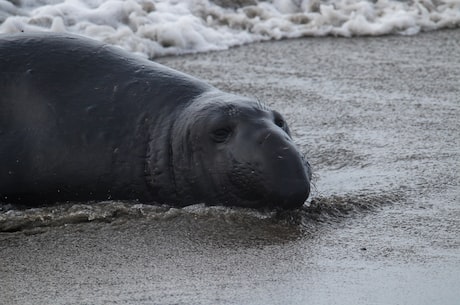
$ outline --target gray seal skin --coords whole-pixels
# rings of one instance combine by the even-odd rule
[[[0,36],[0,201],[32,206],[66,201],[130,200],[179,206],[200,203],[258,208],[268,207],[293,208],[302,206],[310,192],[310,168],[292,141],[287,124],[279,113],[251,99],[223,92],[198,79],[99,42],[73,35],[36,33],[32,34],[20,34]]]

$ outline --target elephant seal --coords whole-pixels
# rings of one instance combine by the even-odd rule
[[[303,204],[310,192],[310,168],[293,143],[286,123],[280,114],[251,99],[223,92],[199,79],[127,53],[118,48],[85,38],[71,35],[38,33],[30,34],[22,33],[0,37],[0,198],[2,202],[36,205],[67,201],[128,200],[181,206],[198,203],[258,208],[263,207],[296,208]]]

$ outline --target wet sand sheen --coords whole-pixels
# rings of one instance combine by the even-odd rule
[[[314,167],[316,189],[312,197],[325,208],[284,215],[253,214],[247,211],[212,210],[196,207],[164,217],[150,217],[159,211],[140,217],[116,217],[66,225],[62,224],[10,233],[0,233],[0,304],[102,304],[119,302],[125,304],[454,304],[460,299],[460,225],[459,188],[460,140],[459,131],[460,30],[451,30],[406,37],[393,37],[339,39],[335,38],[305,39],[255,44],[223,52],[159,59],[161,63],[205,79],[223,90],[257,97],[285,115],[296,140]]]

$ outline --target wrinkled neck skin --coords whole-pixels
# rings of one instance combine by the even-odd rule
[[[183,205],[200,203],[213,204],[221,204],[220,195],[221,191],[227,183],[225,176],[218,168],[224,168],[224,165],[214,163],[213,153],[207,146],[207,125],[209,117],[208,107],[219,105],[223,103],[223,98],[226,94],[217,90],[202,94],[183,108],[180,114],[174,121],[171,127],[169,158],[170,162],[169,166],[171,180],[175,188],[175,195],[178,201],[176,204]],[[216,170],[221,173],[216,176]]]
[[[175,173],[173,169],[173,138],[172,134],[174,124],[177,119],[177,114],[169,113],[165,113],[149,126],[148,130],[147,147],[147,151],[145,161],[145,169],[144,173],[148,190],[153,201],[160,204],[166,204],[176,206],[180,206],[181,199],[178,195],[176,191]],[[181,111],[186,107],[183,105]]]
[[[200,95],[181,109],[180,113],[157,122],[163,126],[154,130],[164,130],[161,134],[154,135],[156,144],[161,142],[165,145],[151,145],[147,163],[152,190],[164,203],[173,204],[178,206],[199,203],[239,206],[252,208],[269,207],[295,208],[301,206],[309,195],[311,175],[309,165],[303,158],[293,143],[287,126],[280,115],[255,101],[216,90]],[[215,136],[221,136],[219,131],[227,129],[231,131],[225,141]]]

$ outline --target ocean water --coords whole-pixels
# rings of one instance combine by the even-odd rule
[[[91,37],[123,48],[150,58],[161,56],[226,49],[230,47],[260,41],[309,36],[377,36],[389,34],[413,35],[419,32],[458,27],[460,23],[460,0],[411,0],[407,1],[385,0],[276,0],[269,1],[255,0],[48,0],[0,0],[0,33],[9,33],[39,31],[69,32]]]
[[[459,86],[460,74],[460,29],[413,35],[421,32],[460,27],[460,1],[338,1],[206,1],[114,1],[0,0],[0,33],[26,31],[66,31],[92,37],[149,57],[219,50],[243,44],[253,44],[227,51],[157,58],[163,64],[204,79],[222,90],[258,97],[285,116],[302,153],[306,154],[314,170],[314,187],[310,199],[301,209],[294,211],[259,211],[247,209],[194,205],[179,209],[167,206],[155,206],[134,202],[70,202],[30,209],[0,204],[0,304],[270,304],[322,304],[359,305],[378,304],[457,305],[460,298],[460,175],[460,120]],[[253,42],[305,36],[309,38],[259,44]],[[358,37],[347,39],[308,37],[329,36]]]

